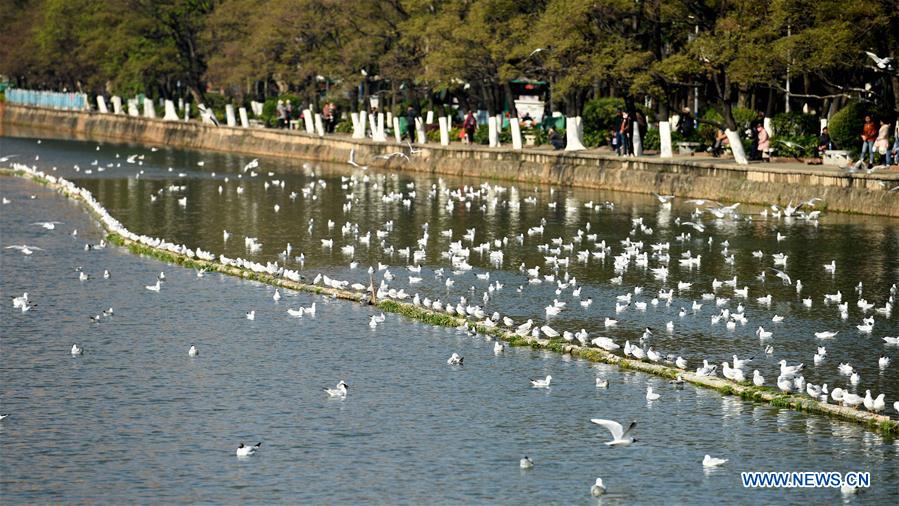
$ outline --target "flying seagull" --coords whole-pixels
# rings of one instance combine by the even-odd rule
[[[602,426],[609,430],[613,439],[605,444],[609,446],[626,446],[631,444],[637,440],[632,437],[625,437],[629,432],[635,428],[637,421],[632,421],[626,431],[621,424],[615,421],[603,419],[591,419],[591,422]]]
[[[871,52],[865,50],[865,52],[876,64],[877,68],[884,70],[892,70],[892,57],[886,57],[882,58]]]

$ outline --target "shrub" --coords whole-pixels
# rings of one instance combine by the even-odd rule
[[[828,127],[831,138],[838,149],[843,149],[848,150],[853,153],[857,153],[860,148],[860,135],[864,122],[864,117],[867,112],[866,108],[863,104],[856,102],[851,103],[833,115],[828,123]]]
[[[604,97],[591,100],[585,104],[582,116],[582,120],[585,137],[589,134],[601,133],[604,137],[604,132],[617,128],[617,111],[625,109],[625,103],[623,99],[617,98]]]
[[[277,127],[277,115],[276,110],[278,100],[290,100],[294,108],[293,115],[298,117],[299,111],[296,110],[302,102],[298,96],[285,94],[277,97],[267,99],[264,104],[261,119],[267,127]]]
[[[775,135],[772,140],[772,145],[775,149],[775,154],[778,156],[801,158],[807,156],[814,156],[817,150],[818,138],[816,135],[811,135],[787,136]]]
[[[781,137],[796,138],[808,136],[816,136],[819,132],[820,123],[817,117],[799,112],[792,112],[776,114],[772,119],[772,125],[775,137]]]
[[[653,150],[657,151],[660,150],[660,139],[659,132],[657,128],[653,128],[648,130],[644,135],[642,140],[643,150]]]
[[[338,123],[335,127],[335,132],[340,133],[352,133],[353,129],[352,120],[343,120]]]
[[[749,127],[751,122],[757,117],[757,113],[750,109],[736,107],[732,109],[732,113],[737,124],[737,132],[744,138],[744,133]],[[698,134],[702,141],[707,144],[713,144],[717,128],[712,125],[702,123],[698,130]],[[723,118],[715,108],[709,108],[703,116],[703,119],[724,123]]]

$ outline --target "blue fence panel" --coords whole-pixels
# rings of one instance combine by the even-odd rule
[[[89,109],[89,104],[87,95],[83,93],[28,90],[11,88],[6,90],[6,100],[12,104],[25,105],[68,110],[84,110]]]

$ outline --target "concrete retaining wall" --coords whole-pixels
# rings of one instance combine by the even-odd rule
[[[250,129],[205,125],[198,122],[176,122],[91,112],[61,111],[0,103],[0,137],[13,127],[35,129],[45,136],[100,141],[124,141],[144,144],[338,162],[349,160],[350,150],[355,149],[357,162],[380,168],[475,178],[564,185],[632,192],[671,194],[686,198],[703,198],[734,202],[783,205],[816,197],[824,198],[827,210],[899,217],[899,192],[887,192],[899,184],[899,172],[848,175],[834,169],[793,164],[740,166],[709,161],[667,160],[646,157],[626,159],[590,152],[565,153],[541,149],[512,150],[499,148],[428,144],[408,161],[396,156],[388,160],[374,159],[376,155],[399,150],[395,144],[352,139],[347,135],[330,135],[324,138],[303,133],[269,129]]]

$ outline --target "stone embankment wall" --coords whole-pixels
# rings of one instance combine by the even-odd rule
[[[642,193],[672,194],[685,198],[702,198],[733,202],[786,205],[817,197],[823,198],[826,210],[899,217],[899,191],[887,191],[899,185],[899,173],[889,171],[848,175],[835,169],[794,164],[757,164],[742,166],[699,159],[622,158],[591,152],[559,152],[543,149],[514,150],[476,146],[428,144],[408,160],[398,157],[385,160],[373,157],[401,149],[394,142],[378,143],[338,134],[321,137],[304,133],[269,129],[249,129],[207,125],[196,122],[176,122],[109,114],[62,111],[0,103],[0,137],[13,128],[33,129],[48,137],[131,142],[152,145],[337,162],[345,162],[353,149],[358,163],[384,169],[532,183],[541,183]]]

